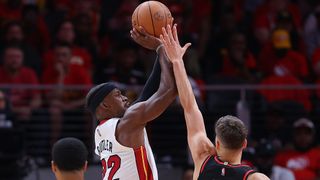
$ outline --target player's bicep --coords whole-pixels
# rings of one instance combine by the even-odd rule
[[[164,98],[161,98],[161,96],[159,96],[157,92],[146,101],[140,102],[139,102],[135,104],[128,108],[126,112],[122,118],[123,122],[131,127],[137,128],[141,127],[145,127],[146,123],[154,119],[160,115],[165,109],[169,103],[165,103],[165,107],[163,104]]]
[[[124,115],[121,119],[123,124],[125,124],[129,127],[132,128],[136,128],[138,126],[144,127],[145,123],[143,120],[143,114],[145,106],[144,102],[139,102],[129,107],[126,111]]]

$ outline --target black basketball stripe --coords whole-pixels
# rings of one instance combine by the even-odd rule
[[[160,3],[159,3],[161,6],[164,12],[165,18],[165,25],[164,25],[166,29],[166,25],[168,24],[167,19],[168,21],[167,13],[166,12],[167,8],[164,4]]]
[[[153,31],[153,36],[155,36],[155,28],[153,20],[153,16],[150,5],[150,2],[148,2],[148,5],[151,19],[152,23]]]
[[[139,21],[139,10],[141,6],[140,4],[137,8],[136,17],[138,26],[140,26]]]

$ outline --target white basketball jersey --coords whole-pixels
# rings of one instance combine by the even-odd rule
[[[100,156],[103,168],[103,180],[158,180],[158,175],[156,166],[154,158],[148,139],[147,134],[144,128],[144,146],[135,149],[121,145],[116,139],[115,135],[117,124],[120,118],[114,118],[98,125],[95,131],[95,153]]]

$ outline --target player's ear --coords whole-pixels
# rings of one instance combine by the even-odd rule
[[[51,169],[55,174],[57,172],[57,168],[54,162],[55,161],[51,161]]]
[[[106,104],[105,102],[101,102],[100,105],[100,107],[104,109],[105,110],[106,110],[110,109],[110,105]]]
[[[84,172],[87,170],[88,161],[86,161],[83,168]]]
[[[215,139],[215,143],[216,149],[220,149],[220,143],[217,137]]]
[[[247,139],[245,139],[243,145],[242,149],[243,148],[244,150],[247,146]]]

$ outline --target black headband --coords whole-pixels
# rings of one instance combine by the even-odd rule
[[[87,95],[86,100],[86,106],[92,114],[94,114],[98,106],[109,93],[116,88],[118,88],[112,83],[104,83],[99,85],[98,85],[92,88]]]

